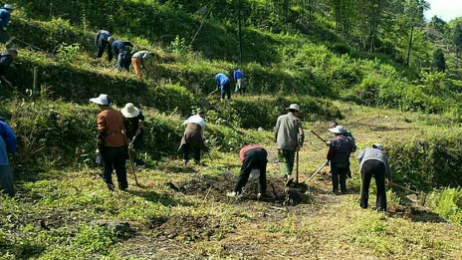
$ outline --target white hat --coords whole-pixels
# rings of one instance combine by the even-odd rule
[[[300,112],[300,106],[297,104],[292,104],[286,109],[289,110],[295,110],[299,112]]]
[[[90,102],[94,103],[98,105],[107,106],[111,103],[110,102],[109,98],[107,94],[100,94],[100,96],[96,98],[92,98],[91,97]]]
[[[383,150],[383,146],[382,145],[378,143],[374,143],[372,146],[372,148],[379,149],[379,150]]]
[[[140,113],[139,109],[135,107],[132,103],[127,103],[123,109],[121,110],[122,114],[125,118],[133,118],[137,117]]]
[[[5,4],[3,7],[3,9],[10,10],[14,10],[14,7],[10,4]]]
[[[339,125],[336,126],[336,127],[328,129],[329,132],[336,134],[344,134],[346,130],[345,129],[343,126]]]

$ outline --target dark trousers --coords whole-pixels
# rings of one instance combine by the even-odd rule
[[[380,161],[376,160],[369,160],[364,162],[361,169],[362,186],[361,189],[361,207],[365,209],[368,207],[369,189],[372,177],[374,177],[376,182],[377,188],[377,196],[376,203],[377,209],[382,210],[386,210],[387,206],[386,199],[385,176],[386,170],[384,163]]]
[[[129,68],[131,64],[131,56],[129,53],[123,52],[118,54],[117,63],[117,68],[120,70],[118,71],[126,70],[124,71],[129,71]]]
[[[192,150],[195,163],[200,163],[201,157],[201,152],[200,148],[197,148],[192,146],[188,144],[184,144],[182,148],[183,150],[183,157],[184,161],[188,162],[190,159],[190,150],[191,152]]]
[[[347,191],[346,184],[346,177],[348,173],[349,169],[348,167],[338,167],[333,165],[331,166],[332,176],[333,192],[338,192],[339,180],[340,182],[340,188],[342,193],[344,193]]]
[[[260,173],[259,182],[259,192],[262,194],[266,194],[266,176],[267,158],[267,154],[266,150],[259,148],[255,148],[257,149],[252,149],[246,152],[237,183],[234,190],[236,192],[242,192],[242,188],[247,184],[252,169],[259,169]]]
[[[293,170],[295,161],[295,157],[296,151],[292,150],[278,150],[278,155],[280,166],[280,171],[282,175],[291,175]]]
[[[229,81],[224,85],[222,86],[221,91],[221,98],[222,100],[226,98],[224,97],[227,96],[227,99],[230,100],[231,98],[231,84]]]
[[[99,41],[98,39],[98,52],[97,57],[100,58],[101,58],[105,50],[107,49],[108,60],[111,61],[113,57],[112,54],[113,56],[112,52],[111,47],[108,41],[100,39]]]
[[[113,185],[112,179],[112,175],[113,169],[115,169],[120,190],[125,190],[128,186],[126,170],[126,158],[127,154],[126,147],[105,147],[103,153],[102,151],[102,155],[104,166],[103,175],[104,179],[107,184]]]

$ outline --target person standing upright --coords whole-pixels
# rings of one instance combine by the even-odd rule
[[[112,49],[112,44],[114,40],[111,36],[110,32],[105,30],[99,30],[96,35],[95,38],[95,44],[96,44],[98,48],[98,53],[96,57],[101,58],[105,50],[107,50],[108,60],[112,61],[113,56]]]
[[[368,208],[369,188],[372,177],[374,177],[376,182],[377,190],[377,196],[376,201],[377,211],[387,211],[387,206],[386,195],[385,180],[386,178],[389,185],[393,184],[392,177],[392,173],[389,165],[388,160],[383,150],[383,146],[379,144],[375,144],[370,148],[368,148],[362,151],[358,157],[360,168],[362,184],[361,189],[361,201],[360,206],[364,209]]]
[[[124,121],[124,125],[126,133],[127,139],[130,145],[129,149],[134,148],[135,152],[133,158],[136,164],[141,165],[145,163],[137,157],[140,152],[141,154],[145,153],[144,142],[144,132],[143,127],[145,118],[141,111],[131,103],[127,103],[121,111]]]
[[[215,77],[216,84],[217,90],[220,89],[221,91],[221,101],[223,101],[225,100],[225,96],[227,97],[228,101],[231,99],[231,86],[230,79],[223,73],[218,73]]]
[[[300,150],[303,145],[304,141],[304,133],[302,123],[300,119],[300,109],[299,105],[295,104],[291,104],[289,108],[286,109],[290,111],[285,115],[278,117],[275,129],[275,135],[274,139],[278,149],[281,173],[286,176],[288,183],[293,180],[292,173],[294,167],[295,157],[296,152]]]
[[[7,124],[3,118],[0,118],[0,137],[1,135],[0,142],[0,177],[1,185],[9,196],[14,196],[14,184],[12,175],[10,169],[8,157],[8,152],[14,155],[17,149],[17,140],[15,135],[11,127]]]
[[[114,191],[114,185],[112,179],[112,174],[114,167],[116,171],[119,188],[124,191],[128,188],[126,169],[127,148],[125,143],[126,138],[123,133],[124,127],[121,113],[110,106],[111,102],[109,98],[106,94],[101,94],[99,97],[90,99],[90,102],[98,105],[101,111],[97,117],[97,125],[98,131],[97,142],[98,150],[102,157],[103,158],[104,168],[103,176],[109,190]]]
[[[239,92],[241,94],[245,94],[246,90],[245,80],[244,79],[244,75],[242,71],[237,68],[234,69],[233,77],[235,82],[236,82],[236,86],[235,93]]]
[[[330,141],[328,155],[327,153],[327,158],[330,162],[332,176],[333,190],[334,193],[338,193],[338,189],[339,181],[340,179],[340,186],[342,194],[347,192],[346,182],[346,178],[348,174],[350,162],[349,161],[351,153],[353,149],[353,145],[351,141],[343,134],[344,131],[342,126],[338,125],[337,127],[329,129],[329,132],[333,133],[336,136]]]
[[[10,39],[7,31],[9,29],[7,28],[11,19],[11,14],[13,13],[14,9],[12,5],[10,4],[6,4],[1,8],[0,9],[0,43],[6,44]]]

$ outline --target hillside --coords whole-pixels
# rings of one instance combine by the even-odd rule
[[[6,74],[15,87],[1,87],[0,115],[5,117],[18,136],[20,153],[10,160],[18,192],[14,199],[2,195],[0,205],[0,259],[335,259],[460,259],[462,218],[459,164],[462,160],[460,73],[456,41],[460,20],[445,24],[423,21],[424,6],[412,6],[413,1],[386,1],[372,7],[360,0],[336,1],[241,1],[243,20],[243,63],[238,65],[237,19],[239,14],[237,1],[130,0],[88,1],[16,1],[9,32],[14,38],[9,46],[19,49],[20,56]],[[272,132],[276,118],[293,102],[301,105],[307,144],[300,153],[301,180],[305,181],[325,159],[326,146],[308,132],[313,129],[327,139],[326,129],[332,119],[339,121],[354,133],[359,150],[377,142],[383,143],[395,174],[395,182],[427,194],[425,204],[420,206],[409,193],[395,187],[388,189],[389,213],[359,209],[360,180],[356,155],[352,155],[353,178],[349,180],[349,194],[337,196],[330,192],[330,179],[327,169],[310,183],[306,196],[302,198],[284,186],[279,170]],[[129,171],[129,192],[108,192],[94,161],[97,107],[88,103],[88,98],[108,93],[119,108],[130,102],[141,108],[147,118],[145,126],[147,154],[144,167],[135,169],[142,187],[136,186]],[[234,185],[240,166],[237,152],[244,143],[261,143],[269,152],[268,182],[274,201],[256,200],[256,181],[250,182],[241,201],[230,200],[225,195]],[[96,59],[95,32],[100,29],[110,30],[116,38],[133,41],[136,50],[148,50],[156,54],[139,79],[132,73],[119,72],[105,59]],[[204,155],[205,166],[182,166],[177,150],[183,131],[182,120],[198,108],[206,109],[206,143],[212,148],[211,159]],[[230,74],[237,65],[244,70],[250,95],[234,96],[230,103],[220,103],[217,94],[209,95],[215,88],[214,75],[219,72]],[[445,73],[432,64],[433,52],[444,47],[448,67]],[[407,57],[408,29],[409,24],[415,27],[411,56]],[[363,14],[354,9],[359,6],[369,11]]]

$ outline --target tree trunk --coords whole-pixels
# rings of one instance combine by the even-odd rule
[[[407,51],[406,65],[409,66],[410,64],[410,59],[412,46],[413,38],[414,29],[414,25],[412,25],[411,28],[411,32],[409,40],[408,53]]]

